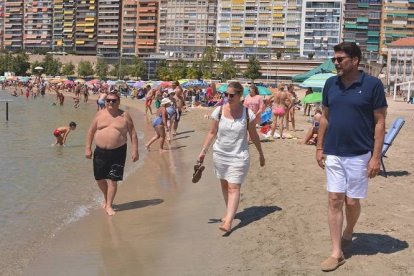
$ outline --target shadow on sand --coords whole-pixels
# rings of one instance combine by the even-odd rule
[[[193,133],[196,131],[194,130],[189,130],[187,131],[177,132],[177,135],[188,134],[189,133]]]
[[[123,211],[141,208],[149,206],[158,205],[164,202],[164,200],[162,199],[152,199],[150,200],[142,200],[125,203],[114,205],[114,210],[117,211]]]
[[[363,233],[354,233],[353,238],[352,247],[347,251],[349,252],[344,252],[346,258],[352,257],[354,255],[375,255],[379,253],[385,254],[389,254],[404,250],[410,246],[406,241],[399,240],[388,235],[381,234]]]
[[[395,177],[406,176],[410,175],[411,173],[407,171],[388,171],[387,174],[387,176]],[[382,171],[380,172],[381,176],[385,176],[384,172]]]
[[[233,232],[252,223],[261,219],[274,212],[282,210],[283,209],[277,206],[253,206],[247,208],[240,212],[236,214],[235,219],[239,219],[240,223],[233,227],[230,232],[224,234],[223,237],[227,237],[228,236]],[[221,219],[211,219],[210,218],[209,223],[217,223],[221,222]]]

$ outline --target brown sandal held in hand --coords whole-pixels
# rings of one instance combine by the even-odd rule
[[[201,161],[198,160],[194,166],[194,171],[192,179],[193,184],[194,183],[196,183],[201,179],[202,173],[205,168],[205,166],[203,166]]]

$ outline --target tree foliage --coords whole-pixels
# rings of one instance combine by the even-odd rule
[[[202,56],[202,60],[203,70],[202,68],[204,78],[211,78],[215,75],[213,69],[214,71],[214,64],[217,60],[221,59],[221,55],[217,48],[213,46],[209,46],[204,49]]]
[[[119,79],[124,79],[124,77],[129,75],[129,66],[126,62],[125,60],[121,59],[121,61],[113,66],[112,70],[110,70],[109,74]]]
[[[101,80],[106,78],[108,74],[109,68],[108,64],[107,63],[104,59],[98,59],[96,64],[95,69],[97,75]]]
[[[181,59],[180,59],[172,65],[170,72],[170,76],[173,80],[177,80],[185,78],[187,75],[187,70],[188,62],[185,61]]]
[[[230,58],[226,60],[222,60],[219,64],[218,69],[219,77],[220,77],[222,81],[227,81],[225,80],[233,79],[236,77],[239,70],[239,69],[234,60],[232,59],[234,58]]]
[[[262,74],[261,73],[260,71],[261,69],[260,63],[256,56],[250,56],[249,59],[247,66],[247,68],[243,75],[244,75],[244,77],[252,80],[253,81],[256,79],[260,78]]]
[[[83,60],[78,64],[78,68],[77,70],[78,76],[85,77],[94,75],[94,70],[92,64],[88,61],[83,61]]]
[[[201,69],[201,63],[196,61],[194,61],[191,66],[187,71],[187,78],[194,79],[201,79],[203,77],[203,73]]]
[[[169,65],[167,61],[161,61],[158,65],[156,71],[156,75],[158,79],[162,80],[167,81],[172,79],[170,75],[170,70]]]
[[[43,68],[42,73],[44,73],[47,75],[55,76],[60,74],[61,67],[62,65],[60,61],[56,59],[54,59],[52,55],[48,54],[46,54],[43,59],[41,63],[41,65]]]
[[[147,77],[147,73],[148,73],[146,64],[140,59],[134,56],[132,63],[129,67],[129,75],[139,79],[143,79]]]
[[[75,74],[75,65],[71,62],[64,64],[62,70],[62,74],[65,76],[70,76]]]
[[[15,73],[17,75],[25,75],[27,71],[30,67],[29,59],[26,53],[22,52],[21,53],[15,54],[12,59],[11,71]]]
[[[13,58],[11,54],[9,53],[5,53],[0,56],[0,74],[3,75],[4,75],[5,72],[11,71],[12,60]]]

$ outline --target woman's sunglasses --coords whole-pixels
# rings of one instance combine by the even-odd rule
[[[106,102],[109,103],[117,103],[118,99],[106,99]]]
[[[238,94],[234,93],[229,93],[225,92],[222,94],[226,97],[232,98],[236,95]]]

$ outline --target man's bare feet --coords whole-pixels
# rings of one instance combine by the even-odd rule
[[[115,215],[115,212],[112,207],[106,207],[105,209],[108,215],[111,216]]]
[[[225,223],[219,227],[220,230],[226,233],[229,233],[231,231],[231,227],[226,225],[225,224]]]
[[[106,209],[106,203],[104,201],[101,205],[103,209]]]
[[[146,144],[145,147],[147,150],[148,151],[150,151],[150,146]]]

